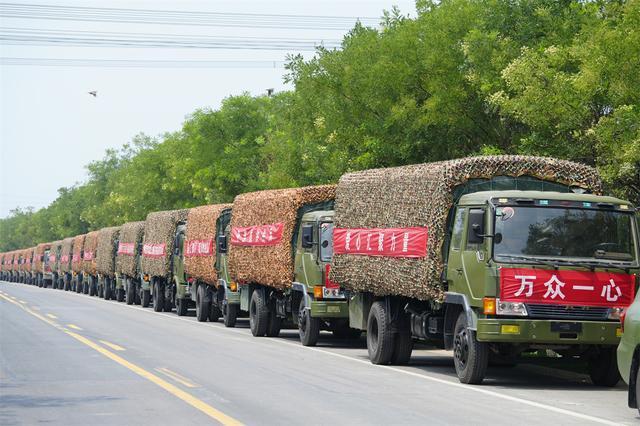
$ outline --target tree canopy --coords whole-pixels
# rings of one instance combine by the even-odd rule
[[[108,150],[104,158],[87,165],[87,181],[59,190],[58,198],[45,209],[14,209],[9,217],[0,220],[0,251],[11,250],[144,218],[148,212],[230,201],[240,192],[335,182],[346,171],[434,161],[477,154],[514,153],[551,156],[578,161],[598,167],[610,193],[640,204],[640,0],[617,1],[523,0],[417,0],[417,18],[404,17],[396,9],[386,12],[378,29],[357,25],[345,36],[340,49],[319,49],[311,60],[290,56],[284,78],[294,89],[271,96],[232,95],[217,109],[196,110],[185,121],[181,130],[154,138],[139,134],[119,150]]]

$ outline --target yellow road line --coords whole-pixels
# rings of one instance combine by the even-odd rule
[[[101,343],[109,347],[114,350],[119,351],[125,351],[125,348],[122,347],[116,344],[114,344],[104,340],[99,340]]]
[[[57,324],[49,319],[26,307],[17,303],[2,295],[0,297],[18,306],[27,312],[58,329],[101,354],[160,387],[193,407],[226,426],[242,426],[241,422],[227,415],[208,404],[175,386],[156,375],[130,362],[116,354],[102,347],[85,337],[69,330]],[[72,323],[67,326],[72,326]]]
[[[199,386],[188,379],[164,367],[154,369],[157,371],[169,377],[175,381],[189,388],[194,388]]]
[[[57,319],[58,317],[52,314],[46,314],[49,318],[53,319]]]
[[[83,329],[73,324],[67,324],[68,327],[79,331],[82,331]]]

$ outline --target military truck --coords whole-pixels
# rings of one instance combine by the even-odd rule
[[[98,233],[96,263],[96,270],[98,277],[97,283],[98,287],[97,294],[106,300],[117,299],[117,293],[121,290],[120,302],[124,297],[124,288],[118,290],[116,285],[115,266],[117,249],[119,244],[118,238],[121,227],[110,227],[101,229]]]
[[[69,237],[62,240],[58,265],[58,272],[59,276],[62,280],[64,291],[75,291],[72,270],[72,263],[73,249],[74,237]]]
[[[121,226],[118,239],[118,248],[116,253],[115,268],[116,292],[116,300],[121,302],[123,295],[127,304],[142,304],[143,307],[148,307],[151,301],[150,292],[142,292],[141,267],[142,243],[144,233],[145,221],[139,221],[137,222],[130,222]]]
[[[553,159],[518,156],[493,156],[344,174],[337,189],[331,278],[349,290],[349,325],[367,332],[367,346],[370,360],[376,364],[406,364],[410,358],[414,339],[429,341],[453,351],[455,368],[461,383],[482,383],[490,362],[514,364],[522,354],[549,351],[564,358],[585,358],[593,384],[613,387],[619,379],[614,352],[620,337],[619,314],[633,299],[637,281],[639,251],[633,207],[626,201],[600,195],[602,186],[596,170],[583,165]]]
[[[52,283],[52,287],[55,289],[63,290],[64,286],[63,280],[59,272],[59,268],[60,256],[62,241],[56,241],[49,244],[49,247],[44,249],[42,265],[41,267],[43,279],[49,276]]]
[[[93,231],[86,234],[84,240],[82,254],[82,262],[81,270],[83,278],[83,292],[92,296],[101,296],[98,292],[98,276],[96,268],[96,261],[98,254],[97,248],[99,231]]]
[[[316,344],[321,330],[332,330],[336,335],[347,336],[355,334],[348,326],[348,308],[346,296],[338,287],[328,280],[329,264],[331,249],[332,210],[335,187],[331,185],[259,192],[239,195],[235,200],[231,220],[231,234],[228,263],[231,282],[239,284],[240,310],[249,312],[250,327],[254,336],[277,336],[282,326],[298,327],[301,342],[309,347]]]
[[[235,327],[238,317],[248,317],[248,310],[240,310],[240,290],[237,283],[232,280],[230,276],[228,261],[228,243],[230,239],[232,208],[228,208],[223,210],[216,221],[216,255],[215,266],[218,278],[218,287],[215,298],[211,301],[216,303],[222,314],[224,325],[227,327]]]
[[[184,274],[181,262],[173,262],[176,257],[181,258],[182,254],[180,244],[184,242],[184,227],[187,216],[188,210],[178,210],[148,213],[145,223],[141,262],[141,281],[143,295],[151,293],[153,301],[153,309],[157,312],[171,312],[176,302],[177,289],[180,283],[175,281],[184,279]]]
[[[82,272],[83,256],[83,248],[86,234],[84,234],[73,237],[73,250],[71,260],[72,287],[74,292],[88,294],[89,287],[85,285]]]

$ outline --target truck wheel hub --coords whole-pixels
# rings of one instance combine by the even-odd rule
[[[461,329],[457,334],[454,339],[454,354],[455,358],[463,368],[466,364],[468,359],[469,347],[469,337],[466,329]]]

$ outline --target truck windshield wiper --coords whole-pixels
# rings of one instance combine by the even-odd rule
[[[556,267],[557,266],[553,263],[549,261],[544,261],[537,258],[525,256],[507,255],[499,255],[499,257],[525,261],[525,262],[529,262],[541,265]]]

